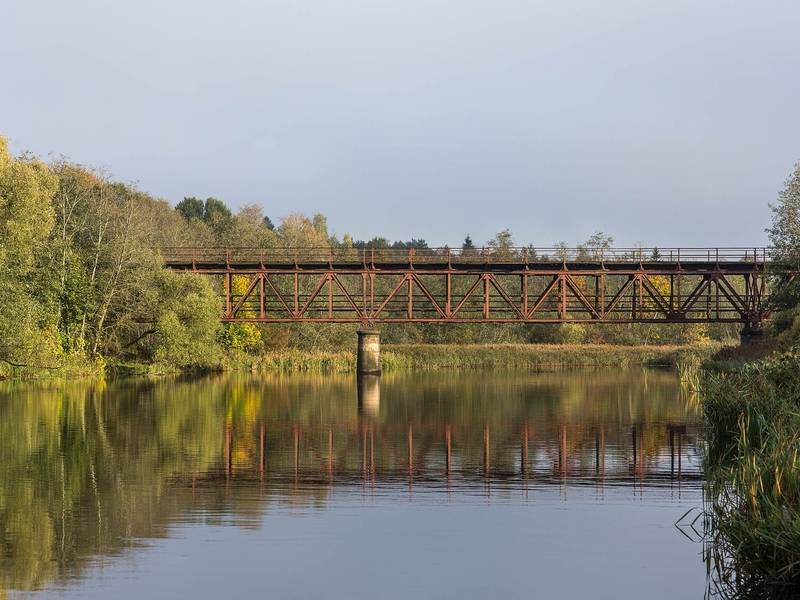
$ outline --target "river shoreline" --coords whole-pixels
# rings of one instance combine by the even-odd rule
[[[698,365],[709,359],[722,346],[714,344],[651,346],[522,344],[397,344],[383,346],[381,356],[383,372],[410,370],[475,370],[479,369],[502,370],[517,369],[550,370],[589,367],[604,367],[623,368],[641,366],[677,367],[683,364]],[[244,355],[228,357],[220,371],[349,373],[356,371],[356,349],[336,350],[313,350],[288,348],[279,350],[269,350],[256,356]],[[164,371],[156,365],[139,365],[138,373],[157,374]]]
[[[704,416],[708,430],[707,474],[709,478],[707,513],[712,524],[712,547],[719,578],[718,585],[724,597],[740,594],[744,597],[796,598],[800,587],[800,423],[800,378],[800,356],[793,350],[724,370],[704,373],[701,384]]]
[[[640,366],[656,366],[677,368],[686,365],[698,366],[710,360],[723,346],[718,343],[683,345],[644,345],[638,346],[608,345],[514,344],[396,344],[383,346],[381,355],[382,367],[385,372],[408,370],[473,370],[478,369],[501,370],[517,369],[552,370],[587,367],[601,367],[624,368]],[[291,348],[271,349],[255,355],[241,353],[223,357],[216,368],[201,370],[184,370],[168,365],[120,361],[76,361],[55,369],[18,368],[6,370],[0,377],[7,380],[65,380],[128,376],[155,376],[205,372],[225,372],[238,371],[291,373],[296,372],[343,373],[354,372],[356,367],[355,347],[340,350]]]

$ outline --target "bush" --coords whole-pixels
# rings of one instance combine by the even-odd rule
[[[584,342],[586,338],[586,328],[583,324],[569,323],[561,323],[556,328],[554,338],[556,343],[563,344],[580,344]]]
[[[155,326],[152,347],[152,359],[160,365],[176,368],[195,368],[206,369],[218,366],[221,354],[217,339],[220,331],[219,315],[221,310],[220,303],[209,281],[201,276],[190,274],[181,274],[164,271],[159,275],[158,287],[162,297],[163,311],[158,318]]]
[[[248,323],[226,323],[222,328],[219,335],[219,339],[223,347],[228,350],[239,351],[250,353],[255,353],[263,348],[261,332],[256,325]]]

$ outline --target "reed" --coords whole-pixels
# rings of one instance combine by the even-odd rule
[[[795,598],[800,596],[800,355],[790,352],[743,367],[733,372],[707,374],[703,381],[703,410],[709,426],[708,487],[709,508],[713,532],[711,557],[719,577],[720,591],[723,597],[752,598]]]
[[[716,350],[719,346],[628,346],[606,345],[507,344],[479,345],[443,344],[439,345],[421,344],[400,344],[387,347],[388,353],[404,357],[409,360],[412,368],[421,369],[548,369],[583,367],[605,367],[660,366],[675,367],[685,364],[699,364]]]
[[[406,369],[427,370],[456,370],[485,369],[498,370],[521,369],[547,370],[582,367],[605,367],[660,366],[688,368],[699,363],[714,352],[715,346],[648,346],[503,344],[491,345],[423,344],[384,345],[382,353],[382,366],[385,371]],[[353,372],[356,366],[355,349],[339,350],[309,350],[289,348],[280,350],[270,350],[257,356],[242,355],[230,357],[223,368],[242,370],[286,372]]]

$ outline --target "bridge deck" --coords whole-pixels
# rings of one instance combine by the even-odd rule
[[[296,271],[320,272],[332,270],[339,272],[360,272],[366,269],[378,271],[405,271],[411,269],[423,272],[437,273],[454,272],[475,273],[490,270],[497,273],[520,274],[525,272],[554,273],[565,269],[575,272],[596,274],[599,270],[623,274],[642,270],[652,273],[666,274],[689,273],[711,273],[717,271],[732,273],[750,273],[764,270],[766,264],[741,261],[697,261],[689,262],[663,261],[577,261],[495,262],[432,262],[388,262],[380,261],[364,263],[357,261],[342,262],[312,261],[295,263],[291,260],[281,261],[258,261],[234,260],[228,263],[213,261],[188,261],[180,259],[166,259],[164,265],[175,270],[188,270],[221,274],[229,270],[245,272],[272,271]]]

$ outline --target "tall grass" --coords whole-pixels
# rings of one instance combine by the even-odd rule
[[[674,367],[684,363],[698,363],[710,355],[719,347],[714,345],[704,346],[645,346],[591,345],[519,344],[478,344],[474,345],[456,344],[400,344],[387,347],[388,352],[409,359],[412,367],[418,369],[543,369],[585,367],[669,366]]]
[[[743,598],[800,598],[800,355],[791,352],[746,366],[735,372],[709,374],[703,380],[704,412],[709,425],[708,492],[713,528],[712,558],[720,579],[721,596]]]
[[[381,358],[383,369],[389,371],[404,369],[435,370],[491,369],[495,370],[518,369],[549,369],[584,367],[624,367],[645,365],[664,366],[695,365],[712,353],[716,346],[635,346],[590,345],[474,344],[395,344],[383,346]],[[271,350],[257,356],[240,355],[229,359],[226,368],[284,372],[352,372],[356,366],[355,347],[344,350],[305,350],[294,348]]]
[[[314,373],[341,373],[354,372],[356,368],[356,355],[355,348],[348,350],[305,350],[294,348],[289,348],[282,350],[271,350],[257,356],[242,355],[232,359],[224,366],[229,369],[248,369],[254,371],[259,371],[293,373],[305,372]],[[411,362],[407,357],[389,352],[383,352],[381,359],[384,371],[391,371],[411,367]]]

